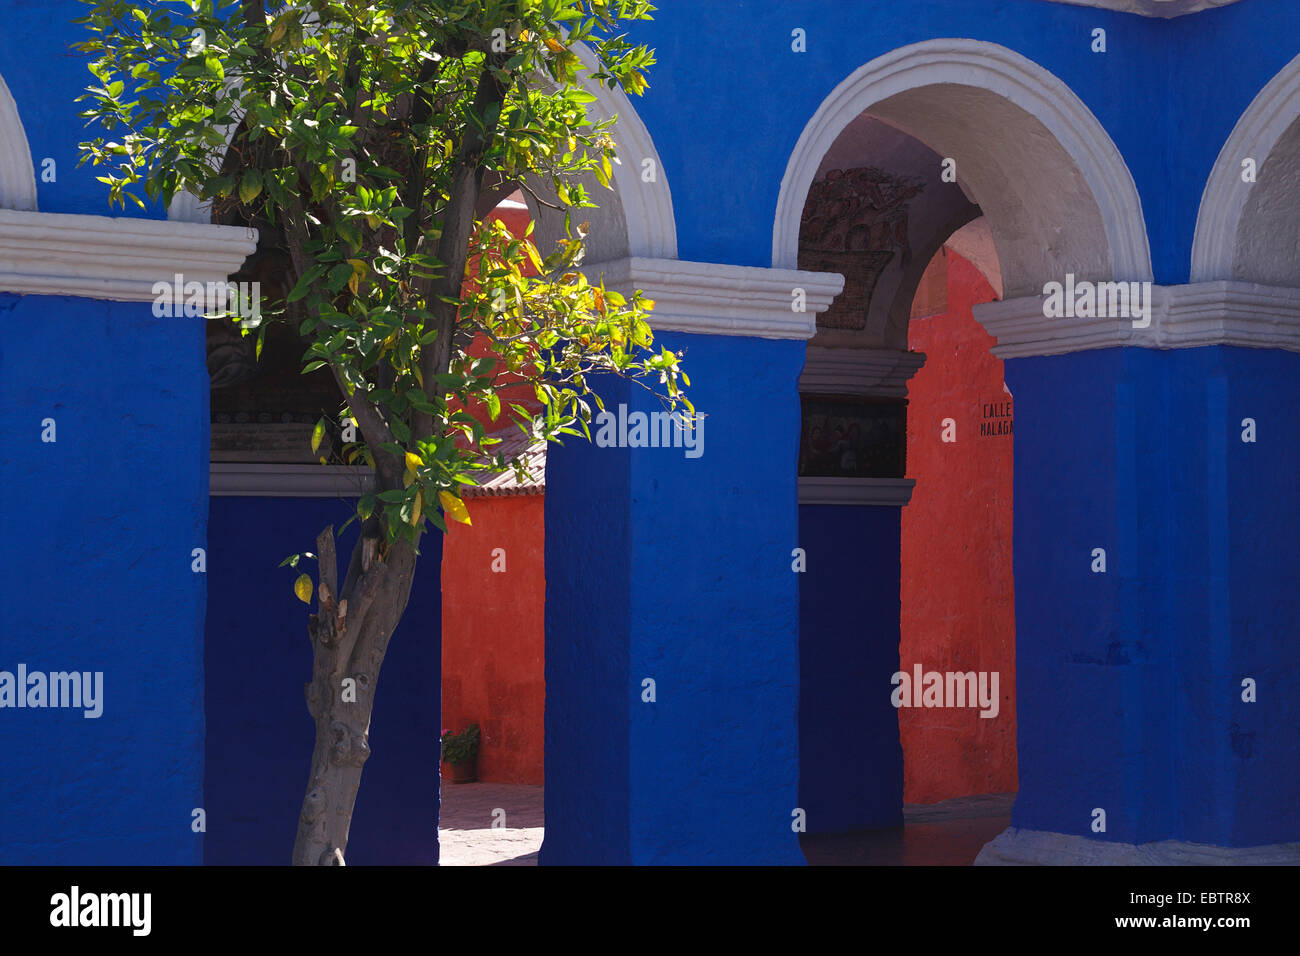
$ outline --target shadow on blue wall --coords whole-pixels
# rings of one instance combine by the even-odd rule
[[[288,864],[313,747],[313,726],[306,709],[303,686],[310,677],[311,654],[307,633],[307,609],[290,590],[296,572],[275,567],[288,554],[315,549],[315,537],[328,522],[340,528],[350,514],[348,503],[327,498],[211,498],[208,543],[208,593],[205,656],[206,687],[205,864]],[[422,552],[407,613],[392,640],[380,677],[370,735],[372,754],[365,767],[350,834],[347,864],[435,864],[438,858],[437,817],[439,804],[441,536],[435,533],[422,538]],[[344,568],[356,535],[355,522],[339,539],[338,552]],[[314,562],[306,561],[307,571],[316,577]]]
[[[806,812],[808,833],[836,832],[902,825],[903,761],[896,710],[892,707],[890,678],[899,668],[901,515],[898,508],[820,505],[803,505],[799,507],[800,545],[807,553],[807,570],[800,575],[799,801]]]

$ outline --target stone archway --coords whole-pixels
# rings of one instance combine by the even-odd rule
[[[1259,92],[1237,123],[1218,156],[1201,199],[1192,251],[1190,280],[1194,283],[1228,280],[1295,286],[1300,278],[1300,218],[1294,213],[1300,202],[1300,56],[1296,57]]]
[[[855,134],[867,116],[924,144],[931,151],[921,159],[931,166],[902,170],[930,180],[929,195],[940,191],[941,165],[955,164],[956,182],[964,196],[949,195],[940,208],[916,217],[926,227],[910,230],[912,251],[931,254],[976,214],[983,213],[1000,266],[1004,294],[1041,313],[1037,295],[1044,282],[1071,275],[1096,280],[1151,281],[1152,267],[1142,208],[1131,173],[1109,135],[1085,104],[1057,77],[1017,53],[988,42],[945,38],[904,47],[869,62],[838,85],[806,125],[787,165],[777,204],[772,251],[775,268],[797,263],[801,215],[812,185],[824,172],[830,155],[839,167],[850,153],[844,142],[857,136],[860,162],[873,162],[871,149],[888,141],[882,129]],[[825,563],[852,565],[850,577],[874,595],[868,622],[801,607],[801,682],[817,713],[800,715],[801,801],[835,823],[829,829],[892,826],[902,819],[902,756],[887,730],[895,715],[887,704],[889,672],[898,666],[897,633],[899,509],[909,501],[912,483],[901,471],[896,477],[835,486],[823,479],[800,481],[800,535],[819,546]],[[913,267],[892,288],[880,287],[889,301],[869,304],[878,341],[812,340],[801,383],[805,394],[902,402],[908,379],[925,357],[906,351],[907,318],[920,271]],[[886,688],[878,697],[834,689],[838,675],[848,672]],[[838,738],[828,757],[818,740],[846,721],[861,730],[862,746]],[[1025,462],[1056,455],[1055,449],[1035,448],[1032,438],[1015,456]],[[845,708],[826,719],[825,699],[839,692]],[[1043,626],[1035,607],[1024,633],[1031,636]],[[1069,333],[1058,325],[1038,332],[1047,339]],[[806,733],[820,713],[821,731]],[[1042,705],[1032,693],[1027,713]],[[817,668],[827,671],[819,689]]]
[[[31,154],[24,128],[15,102],[4,80],[0,76],[0,208],[23,211],[35,211],[37,207],[36,185]]]
[[[958,181],[989,218],[1002,263],[1007,296],[1035,293],[1046,277],[1072,272],[1081,277],[1150,280],[1152,273],[1145,223],[1134,180],[1113,142],[1091,111],[1060,79],[1023,56],[997,44],[967,39],[938,39],[901,48],[865,64],[837,86],[806,125],[789,160],[781,186],[774,225],[772,261],[775,268],[794,268],[803,202],[823,156],[848,124],[868,111],[923,141],[941,156],[956,159]],[[1002,149],[988,149],[990,123],[1005,143]],[[1065,222],[1076,224],[1068,233],[1062,229]]]

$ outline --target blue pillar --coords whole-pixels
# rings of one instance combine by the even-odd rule
[[[790,552],[798,545],[796,463],[800,416],[797,383],[805,349],[802,341],[663,332],[655,342],[684,352],[693,402],[704,415],[702,455],[688,458],[684,448],[601,448],[576,438],[550,449],[547,466],[546,833],[541,863],[720,864],[800,864],[803,860],[792,824],[797,802],[798,590]],[[640,387],[610,382],[599,386],[609,408],[650,411],[657,407]],[[655,702],[642,701],[647,679],[654,681]]]
[[[899,670],[901,513],[897,507],[808,504],[800,505],[800,545],[807,553],[808,567],[800,577],[800,804],[807,812],[807,832],[816,833],[895,826],[902,824],[903,762],[897,712],[891,703],[889,677]]]
[[[0,810],[0,865],[181,865],[201,862],[201,836],[191,831],[192,811],[202,806],[203,732],[202,626],[206,576],[193,570],[192,549],[203,547],[206,518],[206,381],[202,319],[154,318],[149,305],[57,296],[0,294],[0,313],[8,328],[0,352],[0,453],[8,496],[0,511],[0,672],[63,672],[102,675],[96,706],[52,707],[47,687],[43,708],[0,709],[0,751],[6,771]]]
[[[1300,564],[1300,509],[1295,494],[1294,409],[1300,405],[1300,357],[1273,351],[1219,346],[1168,351],[1128,348],[1009,360],[1006,375],[1017,402],[1015,549],[1020,790],[1012,825],[1126,844],[1173,840],[1238,848],[1300,840],[1300,821],[1292,811],[1300,797],[1300,697],[1289,678],[1300,662],[1293,626],[1300,608],[1293,577]],[[1257,442],[1242,442],[1244,418],[1258,422]],[[1105,548],[1106,572],[1093,572],[1093,548]],[[1246,677],[1257,681],[1257,703],[1242,700]],[[1096,808],[1106,810],[1106,832],[1092,831]]]

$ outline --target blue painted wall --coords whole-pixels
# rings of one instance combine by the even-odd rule
[[[1235,846],[1294,841],[1300,834],[1295,808],[1300,797],[1300,704],[1282,675],[1296,672],[1300,653],[1288,638],[1300,607],[1291,580],[1300,561],[1296,538],[1294,410],[1297,406],[1296,356],[1265,351],[1218,347],[1163,352],[1137,348],[1008,361],[1006,379],[1017,399],[1015,554],[1020,778],[1014,825],[1127,842],[1175,839]],[[1269,424],[1259,443],[1243,444],[1241,420],[1247,416]],[[1258,703],[1241,702],[1241,678],[1254,676],[1261,688]],[[1107,573],[1090,571],[1095,546],[1107,549]],[[1091,833],[1092,809],[1106,809],[1107,833]]]
[[[1036,0],[928,0],[899,4],[889,0],[842,0],[816,8],[798,0],[711,0],[688,4],[662,4],[653,23],[634,25],[631,36],[656,47],[660,65],[650,73],[651,90],[635,104],[657,146],[673,191],[681,258],[770,266],[772,224],[781,177],[801,130],[833,88],[859,66],[899,46],[941,37],[965,37],[1000,43],[1031,59],[1066,82],[1106,127],[1133,173],[1146,216],[1157,282],[1186,282],[1197,210],[1209,171],[1235,123],[1260,89],[1299,52],[1300,7],[1291,0],[1256,0],[1169,21]],[[0,38],[0,69],[24,120],[38,176],[38,197],[42,211],[108,214],[104,190],[91,166],[76,169],[77,142],[85,135],[74,100],[92,80],[84,56],[69,49],[87,35],[68,21],[84,14],[85,6],[73,0],[0,0],[9,27]],[[1108,53],[1091,53],[1091,30],[1107,29]],[[790,35],[797,26],[807,31],[807,53],[792,53]],[[57,182],[40,182],[41,160],[57,161]],[[130,207],[130,214],[165,218],[163,210]]]
[[[797,803],[798,603],[790,552],[797,544],[795,468],[799,420],[796,384],[804,353],[803,343],[662,333],[656,342],[684,351],[695,405],[705,418],[703,455],[692,461],[679,449],[605,449],[576,440],[550,454],[547,479],[547,806],[566,808],[566,817],[550,814],[541,862],[722,863],[802,863],[791,815]],[[611,385],[605,402],[652,410],[642,389]],[[656,703],[641,702],[642,679],[656,680]]]
[[[1086,833],[1092,807],[1107,807],[1110,840],[1190,839],[1241,845],[1297,838],[1297,698],[1283,682],[1295,669],[1295,443],[1288,432],[1297,398],[1294,357],[1229,348],[1170,353],[1124,350],[1008,362],[1018,407],[1016,551],[1021,780],[1016,825]],[[704,458],[573,445],[554,454],[548,498],[548,799],[578,809],[548,835],[545,862],[798,862],[789,814],[797,804],[798,599],[788,553],[799,542],[794,472],[800,343],[664,335],[689,348],[698,405],[711,414]],[[8,764],[42,768],[42,777],[10,776],[3,785],[0,862],[199,862],[189,811],[210,798],[208,854],[220,854],[215,817],[230,820],[231,853],[248,852],[256,821],[236,822],[256,790],[202,793],[204,579],[190,571],[190,550],[205,540],[207,416],[201,322],[152,318],[146,305],[0,295],[9,332],[0,348],[0,454],[9,497],[0,509],[2,666],[104,670],[107,700],[99,721],[57,711],[5,713],[0,738]],[[949,35],[994,40],[1062,77],[1108,129],[1134,175],[1146,215],[1157,282],[1185,282],[1199,197],[1218,151],[1250,99],[1296,54],[1300,6],[1289,0],[1255,0],[1169,23],[1032,0],[837,3],[831,23],[794,0],[665,5],[635,36],[656,45],[661,62],[639,107],[672,182],[681,258],[766,266],[779,183],[798,135],[827,94],[858,66],[903,44]],[[4,0],[0,69],[19,106],[38,173],[45,157],[57,161],[57,180],[37,183],[44,212],[109,213],[95,169],[75,167],[82,129],[73,100],[89,79],[69,20],[85,11],[76,1]],[[351,856],[429,862],[427,838],[406,825],[432,829],[428,775],[383,766],[379,712]],[[433,659],[385,669],[386,691],[430,709],[428,752],[424,722],[392,731],[436,771],[436,643],[407,642]],[[272,599],[298,610],[273,569],[215,532],[214,545],[265,577],[234,584],[269,588],[257,620],[273,622]],[[227,697],[223,674],[208,682],[210,746],[248,716],[249,698]],[[274,673],[244,675],[278,693],[294,671],[302,619],[266,629],[291,641]],[[262,728],[288,761],[297,751],[290,690]],[[291,551],[315,537],[318,503],[284,515]],[[1257,408],[1261,441],[1242,446],[1237,422]],[[1091,575],[1089,551],[1107,547],[1109,573]],[[1243,676],[1260,680],[1259,703],[1240,703]],[[59,443],[41,445],[39,420],[56,417]],[[658,679],[658,703],[640,703],[640,677]],[[1108,29],[1109,54],[1088,51],[1093,27]],[[807,29],[808,53],[791,52],[790,31]],[[391,805],[377,806],[385,773],[395,781]],[[436,608],[411,620],[436,627]]]
[[[147,304],[106,303],[63,297],[0,295],[0,315],[7,327],[0,351],[0,478],[7,490],[0,514],[0,670],[103,671],[103,716],[87,720],[80,710],[0,710],[0,751],[5,769],[0,786],[0,864],[188,864],[200,861],[200,838],[190,830],[192,808],[202,806],[203,754],[202,628],[206,579],[191,570],[191,548],[204,546],[207,481],[207,391],[193,383],[206,381],[202,319],[154,319]],[[41,442],[42,421],[55,419],[57,442]]]
[[[834,832],[901,825],[903,798],[903,754],[899,738],[898,713],[891,703],[892,677],[899,669],[901,516],[899,508],[803,505],[799,507],[800,546],[807,552],[807,569],[800,577],[799,631],[800,635],[799,803],[807,812],[807,833]]]
[[[650,71],[651,88],[635,105],[656,144],[672,189],[681,259],[771,266],[772,229],[780,183],[800,132],[835,86],[863,64],[902,45],[943,37],[973,38],[1001,44],[1029,58],[1064,81],[1092,111],[1112,137],[1134,176],[1145,214],[1157,283],[1187,282],[1196,214],[1210,169],[1236,121],[1260,89],[1300,51],[1300,5],[1290,0],[1256,0],[1169,21],[1037,0],[845,0],[816,6],[800,0],[716,1],[660,5],[653,24],[637,25],[631,35],[656,48],[660,66]],[[1091,30],[1107,29],[1107,54],[1091,53]],[[791,52],[791,30],[807,31],[807,53]]]
[[[107,187],[95,180],[104,170],[87,165],[78,168],[78,142],[96,136],[77,115],[87,104],[74,102],[95,79],[86,68],[91,58],[72,49],[73,45],[90,38],[91,34],[70,21],[85,16],[89,8],[76,0],[1,0],[0,9],[7,27],[0,34],[0,74],[9,88],[24,124],[36,174],[38,209],[43,212],[133,216],[166,219],[165,210],[151,203],[147,213],[129,201],[125,210],[108,208]],[[42,164],[45,159],[54,160],[53,182],[42,180]]]
[[[622,865],[630,864],[629,807],[629,708],[639,701],[640,683],[629,670],[631,627],[628,600],[634,571],[629,552],[631,530],[630,451],[598,447],[573,438],[548,446],[545,506],[545,793],[546,829],[538,863],[545,865],[597,864]],[[628,400],[630,388],[626,382],[603,380],[596,386],[611,409]]]
[[[1206,504],[1198,516],[1175,524],[1183,536],[1171,579],[1184,583],[1176,598],[1184,607],[1178,666],[1188,676],[1179,701],[1178,786],[1185,793],[1180,822],[1187,839],[1226,845],[1249,845],[1300,840],[1300,696],[1294,691],[1294,675],[1300,672],[1300,648],[1295,639],[1295,622],[1300,619],[1300,594],[1294,584],[1300,564],[1300,502],[1294,488],[1300,467],[1295,410],[1300,407],[1300,355],[1230,347],[1192,350],[1171,376],[1173,399],[1185,425],[1187,446],[1197,450],[1199,460],[1174,481],[1197,484]],[[1257,682],[1257,702],[1242,701],[1242,679],[1249,677]],[[1257,442],[1242,442],[1244,418],[1256,420]]]
[[[208,819],[203,861],[208,864],[288,865],[308,775],[315,730],[304,701],[303,686],[310,678],[311,651],[306,629],[308,610],[290,591],[297,572],[275,566],[289,554],[315,549],[315,537],[328,523],[340,528],[350,515],[349,503],[327,499],[213,497],[209,530],[209,598],[205,649],[207,714],[205,801]],[[437,863],[436,833],[439,791],[441,613],[440,590],[441,535],[425,535],[407,614],[393,637],[380,675],[370,733],[371,755],[365,766],[349,840],[347,864],[419,865]],[[339,539],[340,581],[357,534],[355,522]],[[317,580],[315,563],[307,559],[302,566]]]

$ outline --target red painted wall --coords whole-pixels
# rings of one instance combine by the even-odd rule
[[[972,264],[946,249],[932,262],[916,298],[918,312],[928,303],[946,311],[910,321],[909,348],[927,353],[926,363],[909,384],[907,456],[909,476],[917,480],[911,503],[902,512],[902,556],[900,669],[910,674],[917,662],[927,671],[999,671],[1000,708],[996,718],[981,718],[978,708],[899,708],[898,715],[904,758],[904,800],[909,803],[931,803],[957,796],[1018,790],[1015,710],[1014,593],[1012,571],[1012,435],[981,435],[981,425],[1007,429],[1012,396],[1004,389],[1003,363],[989,352],[995,341],[972,317],[971,305],[996,298],[991,286]],[[956,421],[956,442],[941,442],[942,421],[947,417]]]
[[[442,727],[457,732],[476,722],[482,730],[477,778],[490,782],[540,784],[544,783],[544,498],[542,494],[507,496],[479,496],[467,498],[472,526],[450,523],[444,542],[442,573],[442,692]],[[530,386],[508,385],[499,388],[503,415],[493,423],[484,403],[473,400],[469,411],[492,432],[510,425],[509,404],[515,401],[533,410],[540,406]],[[530,218],[526,209],[500,206],[488,217],[501,219],[514,236],[523,236]],[[506,572],[492,572],[493,552],[497,547],[506,551]],[[493,354],[481,334],[469,349],[475,357]],[[504,383],[516,377],[504,372],[497,381]],[[474,275],[478,263],[470,262],[467,272]]]
[[[499,497],[475,497],[467,500],[473,525],[451,524],[444,542],[442,573],[443,692],[442,727],[458,732],[476,721],[483,730],[477,771],[481,781],[543,784],[544,748],[544,497],[540,494]],[[492,572],[492,551],[498,547],[506,551],[506,572]]]

